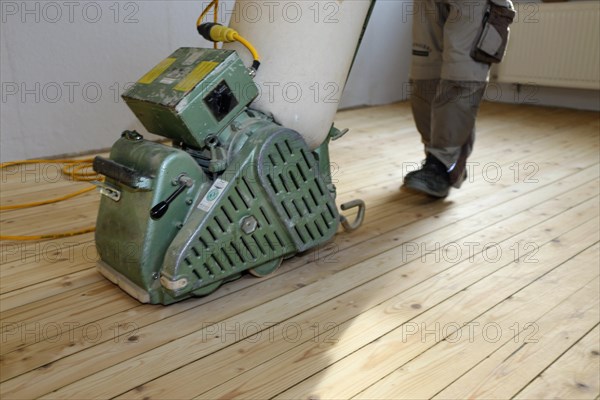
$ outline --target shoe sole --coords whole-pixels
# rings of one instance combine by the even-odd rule
[[[420,193],[421,194],[426,194],[432,197],[439,198],[446,198],[449,192],[449,189],[444,192],[439,192],[431,190],[425,183],[421,181],[416,180],[414,181],[405,181],[402,187],[403,188]]]

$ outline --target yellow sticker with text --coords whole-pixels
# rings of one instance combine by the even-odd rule
[[[215,62],[203,61],[196,66],[191,72],[176,85],[174,89],[180,91],[186,92],[190,90],[196,86],[203,78],[216,68],[219,63]]]
[[[140,79],[139,78],[138,83],[146,84],[150,84],[164,72],[168,68],[176,61],[176,58],[166,58],[157,65]]]

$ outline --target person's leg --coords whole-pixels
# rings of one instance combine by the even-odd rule
[[[438,93],[432,103],[431,140],[425,147],[426,152],[432,155],[444,164],[449,174],[450,184],[459,188],[465,177],[467,159],[471,154],[475,137],[475,122],[478,111],[486,86],[486,82],[447,80],[440,80]]]
[[[421,136],[422,142],[426,148],[431,145],[431,137],[432,107],[440,80],[438,79],[419,79],[410,81],[411,91],[410,98],[411,104],[411,108],[416,127]]]
[[[444,27],[443,62],[440,87],[432,108],[432,143],[428,151],[445,164],[450,174],[450,183],[459,188],[465,177],[466,162],[472,151],[475,135],[475,120],[485,91],[490,65],[472,60],[470,53],[481,27],[484,15],[488,7],[487,0],[468,1],[448,0],[449,13]]]
[[[440,33],[442,65],[439,72],[441,77],[433,98],[430,90],[426,91],[429,96],[424,96],[420,87],[425,87],[433,83],[419,82],[419,77],[431,77],[431,68],[423,59],[413,56],[413,69],[411,75],[413,82],[418,82],[413,88],[412,105],[416,124],[423,140],[427,157],[423,169],[407,175],[404,182],[405,186],[437,197],[446,197],[451,185],[459,187],[465,176],[466,161],[472,150],[475,134],[475,120],[481,99],[485,90],[489,66],[475,61],[470,57],[470,52],[478,34],[486,7],[486,1],[482,0],[468,2],[443,0],[435,3],[438,12],[436,29],[427,28],[433,21],[427,18],[421,19],[413,28],[416,41],[431,37],[432,32]],[[437,31],[438,26],[442,26],[442,32]]]
[[[446,9],[440,0],[415,0],[413,5],[412,36],[413,41],[410,80],[410,95],[412,111],[416,126],[422,138],[422,142],[426,145],[430,143],[431,133],[431,107],[437,90],[442,68],[443,30]]]

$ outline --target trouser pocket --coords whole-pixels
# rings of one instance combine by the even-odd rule
[[[488,64],[501,62],[506,50],[509,38],[509,26],[513,21],[516,14],[514,10],[510,8],[497,5],[497,4],[490,2],[484,16],[483,24],[470,55],[474,60]]]

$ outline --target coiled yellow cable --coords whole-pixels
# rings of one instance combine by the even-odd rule
[[[33,207],[50,204],[66,200],[73,197],[89,192],[95,189],[95,187],[90,187],[73,192],[66,195],[55,198],[39,201],[27,203],[9,205],[0,207],[0,211],[13,210],[23,209]]]
[[[0,164],[0,170],[12,166],[28,164],[57,163],[67,164],[61,168],[62,173],[74,181],[83,181],[88,182],[94,180],[102,180],[102,178],[93,171],[90,170],[92,166],[93,158],[86,159],[45,159],[23,160],[4,163]],[[59,197],[27,203],[0,206],[0,211],[16,210],[45,205],[55,203],[75,197],[94,190],[95,186],[75,191]],[[62,238],[78,235],[95,231],[95,227],[90,227],[80,230],[31,236],[15,235],[0,235],[0,240],[26,241],[31,240],[40,240]]]

